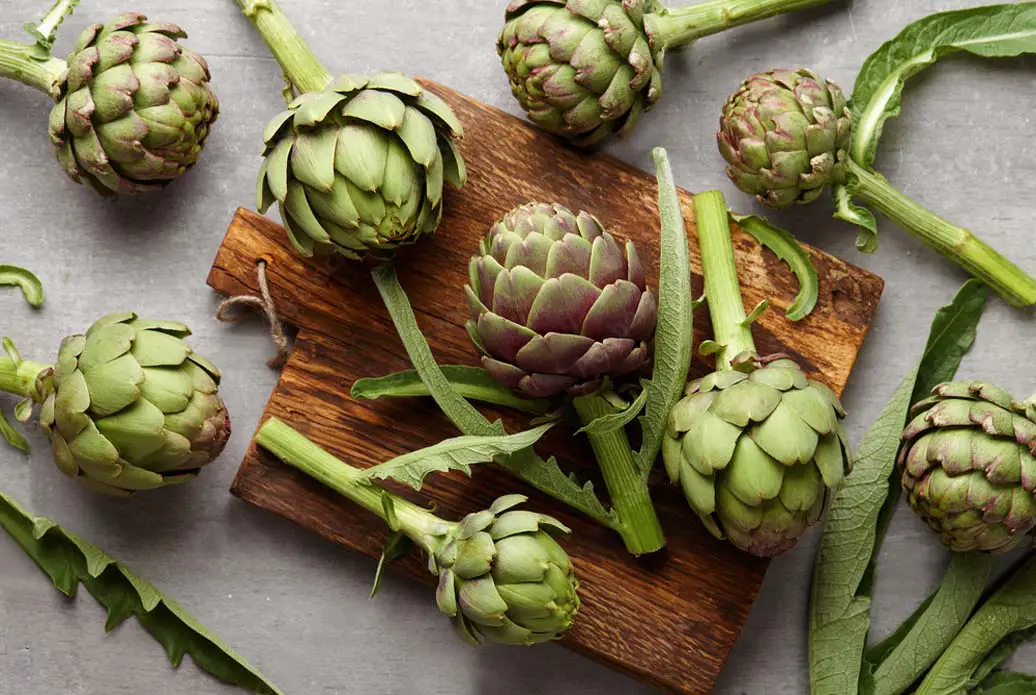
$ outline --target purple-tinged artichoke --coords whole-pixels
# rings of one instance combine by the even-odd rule
[[[852,131],[852,117],[844,94],[837,85],[806,69],[794,70],[777,70],[754,75],[745,80],[724,106],[717,138],[720,152],[728,164],[727,175],[742,191],[755,195],[763,203],[774,208],[784,208],[793,204],[813,202],[835,180],[840,154],[849,144]]]
[[[533,203],[515,209],[498,222],[480,244],[480,253],[470,260],[467,294],[473,318],[467,324],[468,332],[483,357],[483,365],[495,379],[527,397],[551,397],[566,392],[579,396],[596,390],[606,377],[616,378],[632,374],[649,363],[657,316],[657,299],[646,283],[645,274],[632,241],[622,246],[590,213],[574,213],[560,205]]]
[[[1004,389],[980,382],[953,382],[936,386],[933,396],[913,406],[914,417],[905,430],[899,460],[903,487],[912,508],[938,534],[943,543],[953,551],[1007,552],[1026,541],[1036,524],[1036,403],[1015,401]]]

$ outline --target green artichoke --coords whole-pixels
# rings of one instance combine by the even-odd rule
[[[844,94],[837,85],[808,70],[801,69],[796,71],[780,70],[757,74],[745,80],[724,106],[717,137],[720,152],[728,164],[727,175],[743,191],[757,196],[760,201],[773,208],[784,208],[797,203],[809,203],[819,197],[825,188],[836,180],[840,161],[851,139],[852,119]]]
[[[822,516],[830,492],[841,484],[851,465],[849,449],[841,420],[846,415],[837,397],[825,386],[809,379],[794,361],[780,355],[762,359],[740,359],[733,370],[720,371],[687,384],[686,395],[672,411],[662,454],[671,480],[679,482],[690,505],[717,538],[728,538],[736,547],[759,556],[777,555],[793,547],[805,530]]]
[[[903,486],[912,508],[940,537],[943,543],[953,551],[1007,552],[1026,540],[1036,524],[1036,401],[1016,402],[1006,390],[980,382],[952,382],[936,386],[931,397],[914,405],[913,418],[905,430],[899,460]]]
[[[644,26],[644,14],[661,10],[663,5],[656,0],[568,0],[511,0],[506,13],[506,22],[499,36],[497,48],[510,82],[512,92],[532,121],[549,132],[571,139],[578,145],[592,145],[613,134],[626,135],[636,126],[643,113],[655,105],[661,96],[662,51],[653,48]]]
[[[605,377],[621,377],[635,372],[650,363],[650,345],[657,322],[657,299],[647,285],[644,271],[633,243],[627,240],[624,249],[597,219],[585,212],[576,214],[559,205],[532,203],[516,208],[497,223],[481,243],[479,254],[470,260],[467,295],[472,316],[466,327],[482,358],[483,365],[495,379],[529,398],[551,397],[566,391],[575,396],[598,389]]]
[[[511,645],[528,645],[558,639],[573,623],[580,601],[570,559],[550,533],[570,533],[569,529],[552,517],[514,508],[528,499],[521,495],[509,495],[498,499],[488,510],[468,515],[451,531],[445,544],[432,558],[432,567],[440,579],[435,599],[441,611],[454,619],[458,633],[469,643],[477,646],[482,640]]]
[[[496,45],[513,93],[530,119],[541,127],[580,146],[594,145],[614,134],[625,136],[635,128],[643,113],[654,107],[662,95],[662,71],[666,52],[688,45],[704,36],[794,10],[824,4],[830,0],[713,0],[670,10],[658,0],[511,0],[506,10],[505,23]]]
[[[382,73],[369,77],[347,75],[337,78],[324,91],[304,93],[268,125],[263,137],[266,144],[258,182],[258,207],[263,213],[276,201],[293,245],[303,255],[332,251],[351,259],[388,259],[394,250],[435,231],[442,217],[444,180],[461,187],[466,179],[464,164],[454,140],[462,136],[462,126],[449,105],[411,79],[398,73]]]
[[[221,373],[209,362],[193,352],[182,339],[191,334],[187,327],[177,322],[144,320],[131,313],[109,315],[95,322],[85,334],[64,339],[50,377],[41,378],[43,402],[39,421],[51,439],[55,462],[62,472],[99,491],[121,495],[189,481],[221,453],[231,433],[229,414],[217,391]]]
[[[209,86],[210,74],[206,61],[199,55],[179,45],[177,40],[187,37],[181,28],[173,24],[149,23],[144,15],[129,12],[104,25],[93,25],[84,30],[68,60],[67,70],[58,83],[58,100],[50,115],[50,137],[57,149],[58,160],[73,180],[87,183],[103,195],[140,193],[161,188],[195,164],[219,111],[219,102]]]

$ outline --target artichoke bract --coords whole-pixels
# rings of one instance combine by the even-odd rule
[[[293,246],[303,256],[332,252],[352,260],[389,260],[397,249],[434,232],[441,222],[445,182],[461,187],[466,181],[465,164],[455,142],[464,135],[461,122],[445,102],[413,80],[399,73],[383,72],[371,76],[343,75],[335,79],[315,56],[273,0],[236,0],[244,15],[253,23],[282,68],[291,94],[302,93],[266,127],[264,155],[257,186],[257,205],[262,213],[276,202]]]
[[[707,301],[712,322],[717,371],[687,384],[686,394],[672,410],[661,452],[671,481],[680,484],[688,502],[713,536],[727,539],[741,550],[760,556],[773,556],[791,549],[809,526],[818,522],[834,490],[841,486],[851,467],[850,451],[841,421],[846,415],[836,395],[829,388],[808,378],[799,365],[785,355],[758,357],[741,295],[730,231],[730,218],[722,192],[708,192],[694,198]]]
[[[550,516],[515,508],[527,500],[522,495],[507,495],[496,500],[489,509],[467,515],[459,522],[449,522],[373,483],[362,471],[336,458],[277,418],[270,418],[260,429],[255,442],[290,466],[296,468],[386,521],[396,534],[402,534],[426,553],[430,572],[439,578],[435,601],[440,610],[451,619],[459,636],[474,647],[486,641],[507,645],[529,645],[559,639],[572,625],[580,606],[577,581],[569,557],[553,536],[571,533],[567,527]]]
[[[60,165],[74,181],[87,184],[103,196],[138,194],[161,189],[195,164],[219,112],[219,101],[210,86],[210,71],[205,59],[178,43],[188,35],[176,24],[150,22],[139,13],[125,13],[104,24],[94,24],[84,29],[66,62],[49,55],[57,28],[79,0],[58,0],[39,24],[26,26],[36,41],[35,45],[0,40],[0,76],[15,79],[43,91],[57,101],[50,114],[49,131]]]
[[[50,114],[50,136],[57,149],[59,162],[74,181],[87,183],[103,195],[140,193],[161,188],[193,166],[219,113],[219,101],[209,85],[210,71],[204,58],[178,44],[178,39],[186,38],[186,33],[174,24],[148,22],[144,15],[127,12],[105,25],[94,24],[83,31],[68,59],[68,71],[59,86],[60,99]]]
[[[599,388],[605,377],[621,377],[635,372],[650,363],[650,343],[657,321],[657,299],[646,283],[645,273],[632,241],[621,245],[597,219],[585,212],[574,213],[561,205],[531,203],[509,212],[481,242],[479,254],[470,260],[467,295],[472,316],[467,331],[483,357],[483,365],[495,379],[528,397],[547,397],[565,393],[583,395]]]
[[[39,419],[52,444],[55,462],[61,471],[97,491],[125,495],[189,481],[222,453],[231,433],[229,414],[218,392],[220,373],[214,365],[196,353],[184,342],[191,330],[177,322],[140,319],[133,313],[112,314],[96,321],[85,334],[64,339],[55,365],[50,366],[9,358],[0,358],[0,389],[42,402]]]
[[[442,218],[444,181],[461,187],[466,177],[463,161],[453,142],[463,131],[461,123],[447,104],[406,76],[396,73],[382,73],[369,77],[346,75],[338,78],[324,91],[301,94],[286,110],[271,121],[264,134],[265,160],[260,170],[257,196],[260,213],[277,201],[292,243],[301,254],[312,255],[315,250],[333,250],[350,259],[389,257],[396,248],[409,244],[436,230]]]
[[[1000,553],[1010,551],[1028,539],[1036,524],[1036,400],[1017,401],[1005,390],[983,382],[952,382],[936,386],[931,397],[916,404],[912,411],[913,418],[904,431],[899,460],[903,486],[912,509],[935,531],[946,546],[957,552],[979,551]]]
[[[551,534],[568,534],[570,530],[552,517],[514,508],[528,500],[522,494],[498,498],[489,509],[466,516],[448,536],[444,545],[432,558],[432,565],[439,578],[436,600],[441,611],[454,619],[458,633],[468,642],[476,645],[485,640],[500,644],[525,645],[554,640],[572,625],[580,604],[570,558]]]
[[[511,0],[506,11],[505,22],[496,46],[514,95],[531,120],[549,132],[566,138],[578,145],[593,145],[615,134],[623,136],[634,130],[642,115],[659,101],[662,93],[662,71],[666,51],[687,45],[701,37],[789,11],[824,4],[828,0],[756,0],[747,3],[730,0],[708,0],[686,7],[668,9],[658,0]]]
[[[852,116],[842,89],[807,69],[794,70],[778,70],[757,74],[747,79],[725,104],[717,137],[720,151],[728,164],[727,175],[742,191],[755,195],[762,203],[775,208],[784,208],[793,204],[813,202],[835,179],[837,166],[850,142],[852,131]]]
[[[848,468],[849,450],[841,420],[846,415],[837,397],[827,387],[809,379],[796,363],[780,355],[765,359],[745,359],[734,370],[720,371],[689,383],[685,396],[672,411],[662,454],[671,479],[680,484],[690,505],[716,537],[728,537],[737,547],[757,555],[775,555],[790,549],[808,527],[819,521],[831,490],[841,486]]]

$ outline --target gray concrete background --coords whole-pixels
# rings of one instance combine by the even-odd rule
[[[14,290],[0,293],[0,331],[15,338],[24,355],[49,361],[60,339],[107,312],[133,307],[151,316],[183,319],[195,328],[194,346],[221,366],[237,434],[223,459],[191,485],[118,503],[86,493],[52,467],[46,442],[34,432],[32,457],[0,452],[0,487],[38,514],[49,515],[110,551],[178,600],[291,694],[638,693],[648,689],[561,648],[470,650],[451,637],[427,590],[390,575],[377,601],[366,600],[374,564],[232,498],[227,490],[275,377],[263,364],[271,350],[258,323],[229,328],[211,318],[216,300],[203,281],[235,206],[252,206],[261,128],[281,107],[279,70],[231,0],[139,0],[128,7],[188,28],[191,47],[209,58],[224,111],[198,168],[159,196],[108,202],[69,182],[54,161],[46,135],[47,98],[12,83],[0,84],[0,261],[34,268],[49,292],[45,310],[32,313]],[[878,167],[909,194],[960,224],[971,226],[1028,270],[1036,272],[1036,248],[1032,235],[1036,61],[953,58],[913,80],[900,118],[887,125]],[[612,148],[616,156],[649,170],[651,147],[668,146],[679,185],[694,190],[722,187],[735,207],[750,211],[754,204],[725,180],[713,136],[720,105],[741,79],[757,70],[808,65],[850,89],[863,59],[905,24],[930,12],[975,5],[967,0],[861,0],[773,20],[708,39],[668,60],[665,98],[631,139]],[[189,664],[174,674],[157,646],[132,621],[106,637],[100,607],[84,593],[76,602],[64,601],[5,535],[0,538],[0,693],[7,695],[170,693],[231,693]],[[435,79],[489,103],[517,113],[493,49],[504,0],[283,0],[284,8],[332,71],[394,69]],[[853,442],[857,441],[922,349],[930,318],[964,280],[964,274],[886,222],[880,252],[868,257],[854,251],[852,228],[831,220],[827,201],[775,217],[807,240],[884,276],[889,286],[846,397]],[[777,560],[716,692],[796,694],[807,691],[806,604],[815,533],[795,551]],[[874,618],[875,634],[887,634],[935,584],[947,557],[912,514],[900,512],[882,552]],[[1023,396],[1036,387],[1029,345],[1032,316],[993,301],[961,375],[1000,382]],[[49,1],[0,0],[0,37],[13,38]],[[63,30],[57,53],[64,55],[85,23],[106,19],[110,9],[86,0]],[[1014,661],[1022,668],[1036,664],[1036,651],[1028,647]]]

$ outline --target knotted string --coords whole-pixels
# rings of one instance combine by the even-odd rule
[[[222,301],[217,308],[216,317],[220,322],[237,323],[245,318],[245,313],[238,309],[250,309],[260,312],[269,324],[271,339],[277,350],[276,354],[266,362],[269,367],[276,370],[283,368],[291,353],[290,345],[268,286],[266,271],[267,261],[260,259],[256,265],[260,296],[246,295],[230,297]]]

